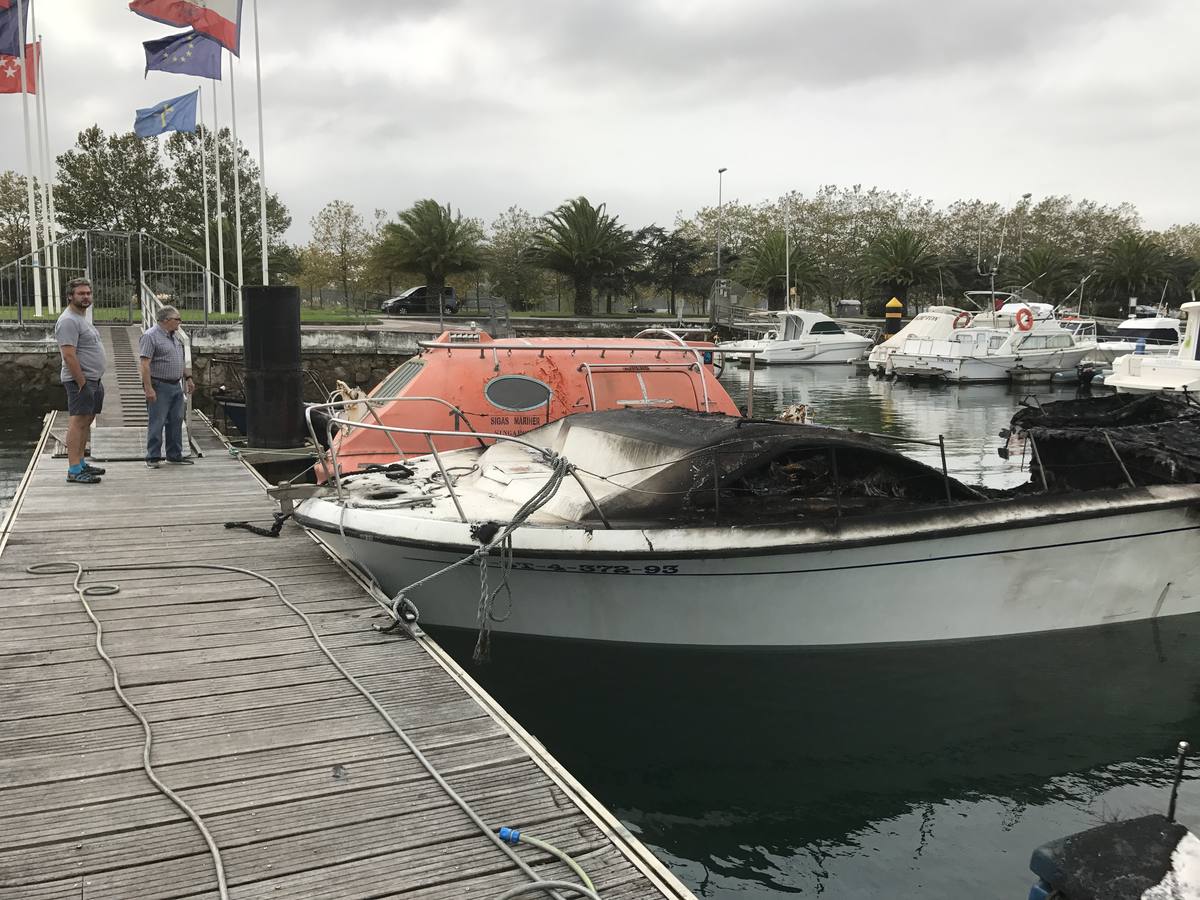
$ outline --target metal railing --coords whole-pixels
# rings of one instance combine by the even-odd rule
[[[343,476],[337,461],[337,452],[333,436],[335,426],[359,428],[384,432],[399,454],[401,462],[405,459],[392,435],[397,434],[410,434],[424,437],[461,522],[469,523],[460,499],[434,440],[435,437],[462,437],[462,432],[458,431],[407,428],[385,425],[378,421],[374,424],[341,418],[331,412],[336,409],[344,409],[362,400],[340,401],[307,407],[305,413],[306,422],[315,447],[322,448],[313,421],[313,412],[321,411],[325,412],[326,436],[329,447],[327,451],[319,451],[319,462],[327,471],[332,470],[338,502],[345,503]],[[546,448],[510,435],[471,430],[482,445],[484,440],[500,441],[518,444],[544,456],[550,451]],[[573,466],[568,463],[567,470],[587,497],[606,529],[612,527],[594,496]]]
[[[706,354],[712,354],[713,360],[718,356],[749,356],[747,399],[747,417],[753,417],[753,393],[756,356],[764,351],[757,349],[722,349],[718,347],[697,347],[687,344],[677,335],[673,335],[679,342],[679,346],[649,347],[632,347],[626,344],[587,343],[561,344],[523,344],[459,342],[422,341],[417,344],[423,350],[471,350],[479,352],[481,360],[490,350],[495,366],[499,367],[499,354],[503,352],[510,355],[514,352],[534,352],[542,356],[548,351],[599,351],[602,360],[609,353],[654,353],[656,358],[661,359],[663,353],[684,353],[692,356],[694,363],[702,373]],[[707,399],[707,383],[703,390]],[[594,392],[592,397],[594,409]]]
[[[162,299],[179,309],[187,322],[206,325],[223,314],[231,322],[241,314],[240,290],[185,253],[145,233],[89,230],[64,233],[50,244],[0,266],[0,318],[22,323],[28,319],[54,317],[63,309],[66,284],[75,277],[88,277],[93,283],[93,318],[99,322],[136,323],[142,285],[147,285]]]

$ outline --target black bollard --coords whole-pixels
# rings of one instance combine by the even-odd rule
[[[300,291],[294,286],[244,286],[243,291],[243,327],[247,436],[249,446],[263,448],[291,448],[305,445],[307,432],[303,416],[302,371],[300,352]]]

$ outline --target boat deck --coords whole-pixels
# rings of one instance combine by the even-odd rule
[[[0,695],[5,721],[0,737],[0,900],[218,898],[215,864],[198,829],[142,772],[143,729],[118,699],[70,574],[30,575],[31,564],[74,562],[99,569],[84,576],[84,584],[119,583],[119,593],[88,597],[128,696],[152,725],[154,771],[199,814],[219,848],[232,898],[489,898],[533,880],[454,801],[385,719],[323,653],[303,620],[260,579],[227,571],[167,568],[184,563],[243,567],[275,580],[337,659],[386,710],[422,754],[491,828],[513,825],[574,855],[606,899],[693,896],[430,640],[382,634],[370,626],[388,621],[360,581],[309,534],[289,521],[275,540],[223,527],[231,519],[269,525],[274,508],[257,477],[196,418],[191,437],[204,456],[196,465],[148,470],[139,460],[107,462],[102,485],[68,484],[64,463],[49,452],[50,421],[0,534]],[[577,881],[566,866],[526,844],[512,849],[541,878]]]

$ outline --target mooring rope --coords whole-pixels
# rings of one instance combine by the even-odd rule
[[[29,574],[46,575],[74,573],[74,588],[78,598],[95,629],[95,648],[111,672],[114,690],[122,703],[140,722],[144,735],[142,766],[149,780],[191,820],[205,841],[212,859],[217,878],[220,900],[230,900],[221,853],[211,833],[200,816],[174,791],[158,778],[152,763],[153,731],[150,723],[124,692],[117,667],[103,647],[103,627],[87,600],[87,596],[110,596],[119,592],[120,586],[113,584],[80,585],[84,574],[102,571],[126,571],[201,570],[234,573],[251,577],[271,586],[279,600],[302,620],[319,649],[334,667],[375,710],[438,785],[492,843],[502,851],[532,882],[517,889],[523,893],[533,890],[544,890],[558,900],[564,900],[555,888],[569,889],[590,897],[586,889],[566,883],[544,881],[520,856],[491,829],[471,806],[447,781],[401,727],[366,688],[336,658],[322,639],[309,616],[288,600],[277,582],[265,575],[243,567],[198,563],[164,563],[111,565],[84,567],[76,561],[33,564],[24,570]],[[520,896],[509,891],[505,896]]]

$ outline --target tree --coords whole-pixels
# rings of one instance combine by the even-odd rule
[[[703,265],[708,256],[708,248],[698,239],[689,235],[681,227],[667,234],[663,228],[653,227],[648,231],[648,257],[647,272],[650,283],[669,293],[669,313],[675,316],[677,309],[677,295],[681,293],[696,296],[703,295],[706,283],[711,280],[711,272],[706,279],[703,272]]]
[[[540,294],[545,285],[545,274],[533,261],[532,250],[538,222],[530,213],[513,205],[492,223],[485,267],[493,290],[506,299],[515,310],[529,309],[534,298]]]
[[[11,170],[0,173],[0,264],[24,256],[30,252],[27,192],[27,179],[16,172]]]
[[[1119,236],[1108,243],[1101,252],[1096,268],[1098,285],[1109,292],[1114,305],[1113,311],[1119,313],[1122,300],[1142,296],[1147,289],[1153,290],[1163,284],[1170,275],[1169,261],[1166,253],[1153,237],[1144,233],[1130,232]]]
[[[366,261],[368,249],[368,235],[362,216],[346,201],[336,200],[326,204],[310,222],[313,237],[306,251],[319,270],[327,273],[327,278],[340,284],[344,302],[349,306]]]
[[[1054,303],[1063,299],[1077,286],[1080,278],[1080,267],[1057,248],[1048,244],[1040,244],[1023,251],[1013,265],[1012,271],[1017,283],[1029,286],[1049,302]]]
[[[541,227],[535,236],[532,251],[537,262],[544,267],[571,277],[575,294],[575,315],[592,316],[593,285],[597,277],[615,273],[637,259],[639,249],[633,235],[612,216],[607,213],[605,204],[594,206],[583,196],[565,202],[542,218]]]
[[[321,291],[331,282],[334,267],[328,255],[318,247],[311,244],[298,250],[298,268],[293,281],[306,293],[311,304],[315,292],[319,306],[321,299]]]
[[[870,283],[882,287],[888,298],[895,297],[903,304],[902,314],[906,316],[909,288],[936,281],[938,273],[938,260],[925,237],[913,230],[902,226],[893,226],[885,229],[875,236],[868,246],[863,261],[863,276]]]
[[[59,185],[55,193],[55,205],[60,224],[67,230],[92,229],[133,232],[143,230],[171,242],[179,230],[168,199],[172,183],[171,175],[158,151],[158,138],[141,138],[133,133],[107,135],[95,125],[79,133],[76,147],[57,157]]]
[[[398,221],[383,225],[382,238],[375,250],[379,262],[386,271],[416,273],[423,276],[431,297],[441,297],[447,275],[476,270],[484,265],[483,232],[477,220],[463,218],[461,212],[453,213],[449,204],[443,206],[431,199],[423,199],[399,214]]]
[[[214,255],[218,249],[214,151],[220,147],[222,210],[221,226],[224,232],[225,272],[227,280],[235,281],[237,272],[233,166],[236,157],[238,167],[243,245],[243,268],[247,282],[258,283],[261,271],[260,183],[258,166],[239,140],[236,155],[230,130],[222,128],[217,135],[199,125],[196,132],[172,132],[164,142],[172,188],[168,200],[175,233],[164,238],[195,259],[204,260],[203,201],[204,174],[202,167],[201,140],[205,147],[204,159],[208,172],[210,248]],[[268,260],[273,282],[281,283],[296,263],[284,239],[284,234],[291,224],[291,215],[277,195],[267,191]],[[215,260],[212,269],[220,270]]]

